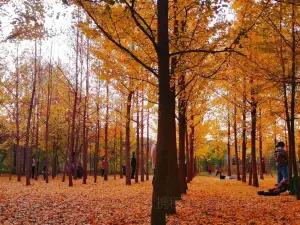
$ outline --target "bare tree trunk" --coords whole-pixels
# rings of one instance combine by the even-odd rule
[[[234,109],[234,140],[235,148],[236,162],[236,166],[237,180],[241,180],[240,176],[239,159],[238,148],[237,131],[237,107],[235,104]]]
[[[284,99],[286,122],[286,126],[288,134],[288,146],[287,144],[288,152],[288,170],[289,168],[288,177],[290,181],[292,178],[292,156],[291,139],[291,132],[290,119],[288,103],[287,92],[286,84],[287,83],[283,82],[283,89]]]
[[[151,225],[162,224],[166,224],[166,213],[175,213],[176,211],[175,199],[173,198],[178,196],[177,195],[174,190],[178,189],[178,182],[176,142],[175,106],[175,98],[174,93],[171,88],[172,86],[170,78],[169,59],[169,32],[168,21],[169,2],[167,1],[157,0],[158,24],[157,53],[158,59],[159,99],[158,120],[157,153],[157,157],[154,177],[152,205],[151,220]],[[162,199],[163,198],[169,203],[167,209],[162,207],[157,207]]]
[[[246,137],[246,102],[246,78],[244,75],[244,80],[243,100],[243,105],[242,122],[242,182],[246,182],[246,142],[247,144]]]
[[[67,143],[65,155],[65,162],[63,175],[62,180],[62,182],[65,182],[65,176],[68,171],[67,172],[68,160],[68,153],[70,146],[70,132],[71,128],[70,123],[69,115],[66,115],[66,119],[68,124],[68,130],[67,139]],[[69,101],[70,99],[70,94],[69,96]]]
[[[249,181],[248,183],[251,187],[252,185],[253,181],[252,183],[253,178],[252,171],[252,161],[251,159],[251,163],[249,167]]]
[[[127,99],[126,112],[126,149],[125,153],[126,159],[126,185],[131,185],[131,181],[130,166],[130,130],[131,112],[131,104],[133,92],[130,92],[128,95]]]
[[[35,95],[36,90],[36,86],[37,68],[37,41],[35,38],[35,56],[34,71],[33,84],[31,98],[29,107],[27,123],[26,134],[25,146],[26,152],[26,185],[30,185],[30,165],[31,167],[30,158],[31,156],[29,147],[30,129],[32,113]]]
[[[192,113],[191,118],[191,122],[190,129],[191,129],[189,141],[190,146],[189,149],[189,157],[190,155],[189,162],[189,171],[187,180],[190,182],[193,178],[194,176],[194,116]]]
[[[52,179],[54,179],[56,177],[57,173],[57,156],[58,158],[57,151],[58,151],[57,148],[58,141],[54,143],[53,144],[53,151],[52,166]]]
[[[140,136],[140,131],[139,127],[140,129],[139,112],[139,101],[138,94],[137,92],[136,107],[137,120],[136,141],[136,165],[135,178],[135,182],[138,183],[139,170],[140,162],[140,142],[139,144]]]
[[[17,51],[16,70],[16,84],[15,82],[16,87],[15,102],[16,114],[15,118],[16,128],[16,155],[17,157],[16,162],[17,180],[17,181],[21,181],[21,162],[22,164],[21,156],[20,139],[20,132],[19,113],[19,62],[18,45],[17,47]]]
[[[149,107],[147,107],[147,140],[146,155],[146,179],[148,182],[149,178],[149,154],[150,150],[149,135],[149,124],[150,126],[149,122],[150,112]],[[300,155],[300,150],[299,153]]]
[[[100,145],[100,107],[98,102],[96,103],[97,111],[97,136],[95,149],[94,162],[94,183],[98,182],[97,181],[98,169],[98,157]],[[98,93],[98,100],[99,98],[99,91]],[[100,90],[100,87],[99,88]]]
[[[253,182],[253,186],[259,187],[257,172],[256,157],[256,124],[257,112],[257,102],[255,98],[255,97],[257,94],[257,92],[253,86],[253,80],[252,77],[250,82],[252,86],[251,89],[251,163]]]
[[[35,172],[34,179],[36,180],[38,179],[38,175],[39,171],[38,172],[39,164],[39,153],[40,155],[39,150],[39,123],[40,115],[39,117],[40,112],[38,111],[40,111],[39,106],[39,95],[37,98],[36,106],[37,104],[36,121],[36,144],[35,142],[36,150],[36,155],[35,159],[36,157],[35,164]]]
[[[187,188],[186,176],[185,171],[185,148],[186,138],[185,140],[186,132],[186,103],[185,82],[185,76],[186,75],[182,74],[179,79],[178,85],[179,87],[179,91],[181,92],[179,96],[178,110],[179,124],[179,185],[180,193],[182,194],[186,194]]]
[[[90,167],[89,175],[92,176],[92,169],[93,171],[92,167],[93,169],[93,164],[94,160],[92,160],[92,153],[90,150],[89,157],[90,161],[89,159]]]
[[[228,119],[227,124],[228,124],[227,129],[228,127],[227,134],[227,151],[228,165],[227,172],[228,176],[231,176],[231,154],[230,149],[231,151],[230,147],[231,137],[231,130],[230,115],[229,105],[227,106],[228,108],[228,116],[227,121]]]
[[[144,100],[142,97],[141,117],[141,150],[140,148],[141,152],[141,164],[140,162],[141,181],[144,182],[144,165],[145,167],[144,162]],[[142,96],[144,96],[144,92],[142,90]]]
[[[185,151],[186,157],[185,168],[187,183],[188,183],[191,181],[187,178],[189,177],[190,169],[190,162],[189,164],[190,160],[189,147],[189,137],[188,133],[187,118],[185,120],[186,122],[185,129],[186,127],[185,132],[186,137],[185,140],[186,138],[185,145],[185,149],[186,153]]]
[[[259,123],[259,152],[260,164],[259,162],[260,168],[260,179],[264,180],[262,179],[264,179],[263,172],[263,163],[264,159],[263,161],[262,150],[262,139],[263,141],[262,136],[262,117],[261,108],[259,111],[259,120],[260,118]]]
[[[291,118],[290,116],[291,122],[291,136],[290,140],[291,140],[290,146],[291,144],[292,161],[293,173],[296,178],[298,177],[298,171],[296,161],[296,154],[295,133],[295,111],[296,91],[297,86],[296,79],[296,75],[297,71],[296,66],[296,30],[295,26],[296,16],[295,4],[295,0],[293,0],[292,9],[292,76],[291,103]]]
[[[108,158],[108,127],[109,111],[109,87],[108,82],[107,80],[106,87],[106,108],[105,125],[105,156],[106,166],[104,174],[104,180],[107,181],[108,179],[108,171],[109,167]]]
[[[116,154],[117,156],[116,152],[116,148],[117,134],[117,119],[115,116],[115,124],[114,135],[113,150],[113,166],[114,180],[116,180]]]
[[[119,155],[120,153],[120,162],[119,166],[120,170],[120,179],[124,178],[123,177],[123,139],[122,126],[122,122],[120,125],[120,149]],[[121,111],[123,111],[122,109]]]
[[[299,158],[298,164],[299,169],[300,167],[300,142],[298,145],[298,160]],[[298,132],[298,136],[300,137],[300,129]]]
[[[49,134],[49,125],[51,106],[51,95],[52,77],[52,70],[51,57],[52,57],[50,54],[49,72],[48,80],[47,99],[47,104],[46,119],[46,123],[45,142],[45,168],[46,166],[45,175],[45,179],[47,184],[49,181],[48,175],[49,171],[49,155],[48,157],[49,152],[48,148]]]
[[[87,40],[87,50],[86,69],[86,91],[85,102],[84,111],[83,130],[83,184],[86,184],[87,176],[87,163],[88,145],[88,128],[86,125],[89,115],[88,114],[88,108],[89,90],[89,40]]]
[[[39,171],[40,160],[39,142],[40,118],[40,99],[41,91],[39,87],[37,96],[36,105],[36,143],[35,145],[36,149],[35,171],[35,175],[34,179],[36,180],[38,179]],[[39,63],[38,82],[38,86],[40,87],[41,85],[41,64],[42,52],[41,54],[42,47],[41,40],[40,42],[40,52]],[[51,53],[52,55],[52,52]]]

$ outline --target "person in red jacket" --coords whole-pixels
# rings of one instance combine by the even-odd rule
[[[208,165],[208,173],[211,177],[212,173],[212,166],[210,165]]]

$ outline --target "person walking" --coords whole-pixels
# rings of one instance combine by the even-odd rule
[[[221,177],[221,167],[219,163],[216,168],[216,177],[219,173]]]
[[[152,163],[153,175],[154,175],[155,171],[156,161],[157,149],[157,145],[155,144],[153,144],[151,148],[151,153]],[[153,185],[154,183],[154,176],[153,176],[152,183]]]
[[[211,177],[212,173],[212,166],[210,165],[208,165],[208,173]]]
[[[131,175],[131,179],[134,179],[135,177],[136,165],[136,161],[135,152],[133,152],[131,160],[131,166],[132,170]]]
[[[32,180],[34,178],[35,174],[36,161],[34,157],[32,160]]]
[[[107,168],[106,164],[107,166],[107,163],[104,157],[102,157],[102,162],[101,175],[103,177],[105,173],[105,171]]]

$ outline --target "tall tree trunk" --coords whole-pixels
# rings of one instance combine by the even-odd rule
[[[57,174],[57,145],[58,141],[57,143],[53,143],[53,151],[52,166],[52,178],[53,180],[56,176]]]
[[[88,128],[86,125],[89,116],[88,113],[88,108],[89,90],[89,38],[87,41],[87,49],[86,68],[86,92],[84,109],[84,113],[83,130],[83,184],[86,184],[87,176],[87,164],[88,146]]]
[[[191,121],[190,128],[191,129],[189,141],[190,146],[189,149],[189,157],[190,155],[189,164],[189,169],[188,178],[187,178],[189,182],[192,181],[192,180],[194,176],[194,127],[194,116],[192,113],[191,117]]]
[[[75,163],[75,156],[73,159],[73,154],[75,143],[75,132],[77,108],[78,88],[78,77],[79,73],[78,66],[78,61],[79,41],[79,28],[77,28],[76,41],[76,54],[75,73],[75,83],[74,100],[73,105],[72,120],[71,135],[71,139],[69,153],[69,161],[68,170],[69,182],[69,186],[73,186],[72,175],[72,163],[76,164]],[[79,23],[80,17],[80,13],[78,8],[77,15],[77,19]],[[75,167],[74,165],[74,169],[75,171]]]
[[[227,151],[228,165],[227,172],[228,176],[231,176],[231,154],[230,149],[231,151],[230,147],[231,137],[231,131],[230,114],[229,105],[227,106],[228,108],[228,116],[227,121],[228,119],[227,124],[228,124],[227,128],[228,129],[227,131]]]
[[[131,112],[131,104],[133,92],[129,92],[128,97],[127,95],[126,113],[126,138],[126,148],[125,152],[126,162],[126,185],[131,185],[131,181],[130,166],[130,130]]]
[[[234,109],[234,140],[235,148],[236,164],[236,168],[237,180],[241,180],[240,176],[239,159],[238,147],[237,132],[237,107],[235,104]]]
[[[37,41],[35,38],[35,53],[34,68],[33,85],[32,90],[30,103],[28,113],[27,123],[26,134],[25,146],[26,152],[26,185],[30,185],[30,172],[31,166],[30,159],[31,157],[29,145],[30,131],[31,120],[34,102],[35,95],[36,89],[37,68]]]
[[[49,125],[51,106],[51,95],[52,77],[52,70],[51,57],[50,55],[49,72],[48,80],[47,95],[47,100],[46,119],[46,123],[45,142],[45,168],[46,166],[45,174],[45,178],[47,184],[49,181],[48,175],[49,171],[49,152],[48,148],[49,134]]]
[[[248,183],[251,187],[252,185],[253,177],[252,170],[253,172],[252,165],[252,161],[251,159],[251,163],[249,167],[249,179]]]
[[[176,210],[173,190],[179,186],[176,184],[177,166],[176,140],[175,113],[175,101],[174,94],[170,88],[169,59],[168,10],[168,1],[158,0],[157,2],[158,18],[158,41],[157,45],[159,88],[158,130],[157,151],[157,158],[154,179],[152,204],[151,223],[152,225],[161,224],[166,224],[166,213],[171,211],[174,213]],[[169,204],[169,208],[172,210],[167,210],[163,207],[159,206],[162,198],[166,199]],[[176,159],[174,164],[174,158]]]
[[[120,166],[119,164],[120,172],[120,179],[123,179],[123,138],[122,127],[123,127],[121,122],[120,127],[120,151],[119,153],[120,157]],[[122,109],[121,111],[123,111]]]
[[[150,118],[150,114],[149,105],[147,108],[147,140],[146,155],[146,179],[148,182],[149,178],[149,159],[150,145],[149,140],[150,142],[149,137],[149,131],[150,127],[149,129],[150,123],[149,124]],[[300,155],[300,150],[299,153]]]
[[[135,182],[138,183],[139,168],[140,164],[140,143],[139,145],[140,137],[140,131],[139,127],[140,129],[139,112],[139,97],[137,92],[136,107],[137,120],[136,141],[136,165],[135,178]]]
[[[16,70],[16,81],[15,86],[16,84],[15,102],[16,114],[15,118],[16,128],[16,152],[17,158],[16,167],[17,177],[17,181],[21,181],[21,165],[22,161],[21,159],[22,157],[20,145],[20,129],[19,110],[19,60],[18,45],[17,47],[17,51]]]
[[[256,128],[257,110],[257,102],[255,98],[255,97],[257,94],[257,92],[253,86],[253,80],[251,80],[252,87],[251,88],[251,163],[253,182],[253,186],[259,187],[258,180],[257,172],[256,157]]]
[[[34,179],[37,180],[38,178],[40,161],[39,158],[40,158],[39,143],[40,117],[40,98],[41,92],[40,88],[39,88],[37,96],[36,107],[36,141],[35,145],[36,149],[35,166],[35,174]],[[41,69],[42,47],[41,41],[40,40],[40,44],[39,65],[39,71],[37,75],[38,75],[38,87],[42,86],[41,85]],[[51,48],[51,55],[52,53],[52,46]]]
[[[96,143],[95,147],[94,164],[94,183],[98,182],[97,181],[98,169],[98,164],[99,158],[98,158],[100,146],[100,107],[98,101],[96,105],[97,109],[97,128]],[[98,100],[99,98],[99,91],[98,93]],[[100,90],[100,87],[99,88]]]
[[[260,163],[259,161],[260,169],[260,179],[264,180],[263,171],[263,165],[262,167],[264,160],[262,154],[262,139],[263,141],[262,134],[262,117],[261,108],[259,111],[259,120],[260,118],[259,125],[259,155]]]
[[[185,140],[186,138],[185,145],[185,153],[186,155],[185,159],[186,157],[185,168],[185,174],[187,181],[188,184],[190,181],[188,178],[190,171],[190,165],[189,167],[190,163],[188,162],[190,162],[189,145],[188,129],[187,122],[187,118],[185,118],[186,123],[185,126],[185,137],[186,135]]]
[[[300,143],[299,141],[298,148],[298,160],[299,158],[298,164],[299,169],[300,167]],[[300,137],[300,129],[298,132],[298,136]]]
[[[246,142],[247,144],[246,137],[246,112],[247,108],[246,101],[246,77],[244,74],[243,81],[243,104],[242,121],[242,182],[246,182]]]
[[[65,176],[68,171],[67,172],[68,162],[68,154],[70,146],[70,137],[71,127],[70,122],[69,115],[67,115],[67,118],[66,118],[68,126],[67,142],[67,143],[65,155],[65,162],[63,175],[62,180],[62,182],[65,182]],[[70,100],[70,94],[69,96],[69,102]]]
[[[87,135],[86,137],[87,132],[86,121],[87,103],[87,97],[85,97],[84,109],[83,120],[83,131],[82,135],[83,135],[82,139],[83,151],[83,184],[86,184],[87,174],[87,160],[88,155],[87,148]]]
[[[108,172],[109,168],[108,157],[108,127],[109,111],[109,87],[108,82],[107,80],[106,87],[106,108],[105,125],[105,156],[106,166],[104,174],[104,180],[107,181],[108,179]]]
[[[288,179],[291,180],[292,180],[292,153],[291,136],[291,132],[290,119],[289,110],[287,94],[287,89],[286,84],[287,83],[283,82],[283,90],[284,98],[285,112],[286,126],[288,134],[288,145],[286,144],[287,145],[288,153]]]
[[[293,173],[295,177],[298,177],[298,171],[296,161],[296,154],[295,133],[295,110],[296,90],[297,86],[296,79],[296,75],[297,71],[296,66],[296,29],[295,27],[296,19],[295,0],[293,0],[292,9],[292,75],[291,102],[291,118],[290,116],[291,122],[291,144],[290,142],[291,147],[292,161]]]
[[[38,179],[38,175],[39,171],[38,172],[39,164],[39,153],[40,155],[39,148],[39,128],[40,130],[39,125],[40,114],[39,110],[40,112],[39,101],[39,95],[37,98],[36,106],[37,104],[36,117],[36,141],[35,145],[36,149],[35,166],[35,172],[34,179],[36,180]]]
[[[180,93],[179,98],[178,108],[179,126],[179,183],[180,193],[182,194],[186,194],[187,188],[186,176],[185,171],[185,144],[186,138],[185,140],[186,126],[186,103],[185,82],[185,76],[186,75],[182,74],[179,79],[179,85],[178,83]]]
[[[76,124],[75,133],[75,143],[73,155],[73,170],[74,168],[73,176],[74,180],[77,180],[77,174],[78,162],[78,158],[80,154],[81,146],[79,142],[80,142],[80,137],[81,121],[80,122],[81,108],[80,106],[81,102],[81,97],[79,97],[78,104],[79,106],[77,110],[78,110],[78,124]],[[81,91],[81,88],[80,89]]]
[[[141,140],[141,147],[140,152],[141,150],[141,155],[140,159],[141,159],[140,165],[141,181],[144,182],[144,171],[145,173],[144,168],[144,99],[142,98],[141,115],[141,138],[140,136]],[[142,96],[144,96],[144,92],[142,90]]]
[[[114,136],[113,149],[113,166],[114,180],[116,180],[116,154],[117,156],[116,152],[116,148],[117,134],[117,122],[115,122]],[[115,116],[115,121],[117,121],[117,119]]]

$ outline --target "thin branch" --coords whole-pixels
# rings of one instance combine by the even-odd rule
[[[106,38],[114,44],[120,49],[125,52],[132,57],[132,58],[146,69],[156,76],[158,77],[158,75],[151,67],[147,65],[141,60],[131,51],[127,48],[122,45],[122,44],[117,42],[102,26],[98,23],[94,15],[92,15],[90,11],[86,9],[86,8],[82,2],[83,1],[78,1],[78,3],[87,14],[93,21],[98,28]]]

